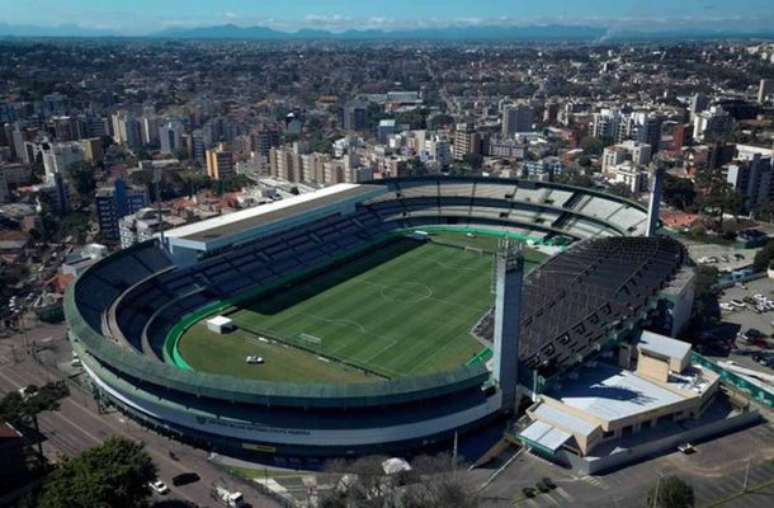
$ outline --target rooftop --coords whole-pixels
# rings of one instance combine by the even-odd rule
[[[169,238],[178,238],[188,240],[204,242],[216,239],[243,231],[277,222],[300,213],[324,207],[349,198],[364,196],[383,187],[379,186],[352,184],[339,184],[309,193],[296,196],[272,203],[255,207],[206,220],[167,231],[165,235]]]
[[[576,371],[578,375],[576,379],[568,379],[556,392],[548,394],[571,408],[585,412],[597,418],[610,422],[629,417],[679,402],[685,397],[625,370],[599,363],[594,368],[581,368]]]
[[[675,358],[682,361],[686,356],[690,354],[691,348],[690,344],[648,331],[643,331],[640,339],[638,343],[638,348],[642,351],[653,356],[670,359]]]

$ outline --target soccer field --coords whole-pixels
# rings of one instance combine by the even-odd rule
[[[459,248],[402,238],[288,288],[280,289],[229,314],[237,326],[240,347],[223,347],[223,338],[204,336],[201,323],[184,334],[179,346],[181,353],[194,370],[227,373],[248,377],[304,381],[333,381],[330,369],[350,367],[343,377],[350,381],[418,375],[453,369],[462,365],[482,350],[482,345],[470,335],[470,329],[492,304],[491,284],[493,257]],[[322,371],[288,368],[288,372],[272,372],[267,347],[281,348],[281,343],[302,348],[307,351],[294,350],[302,364],[311,361],[325,363]],[[250,343],[263,349],[252,354],[261,354],[266,357],[266,365],[245,365],[244,357]],[[276,345],[255,342],[258,337],[277,340]],[[371,373],[363,379],[356,369]],[[289,358],[275,358],[285,363]],[[213,341],[221,346],[213,349]]]

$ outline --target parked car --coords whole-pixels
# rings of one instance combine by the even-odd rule
[[[154,492],[160,495],[163,495],[169,492],[169,488],[167,486],[164,482],[160,480],[155,480],[157,481],[150,482],[149,485]]]
[[[172,478],[172,482],[174,486],[180,486],[189,484],[194,483],[200,480],[200,476],[194,472],[187,472],[176,475]]]

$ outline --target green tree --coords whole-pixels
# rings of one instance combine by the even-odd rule
[[[689,508],[693,507],[695,501],[693,487],[675,475],[661,478],[656,486],[649,492],[647,506],[651,507],[668,508]]]
[[[70,182],[77,193],[81,202],[88,203],[93,200],[96,187],[96,178],[94,168],[83,162],[74,163],[68,167],[67,175]]]
[[[769,241],[765,246],[756,252],[753,263],[753,270],[756,272],[761,272],[767,269],[771,264],[773,258],[774,260],[774,241]]]
[[[45,484],[39,502],[40,508],[119,507],[146,507],[152,492],[147,484],[156,478],[157,468],[141,444],[118,437],[111,437],[101,445],[86,451],[76,458],[68,459],[56,470]]]
[[[483,155],[476,153],[470,153],[464,155],[463,159],[463,163],[470,167],[474,171],[480,170],[483,164]]]
[[[696,191],[693,183],[690,179],[679,178],[666,174],[664,179],[663,194],[664,201],[671,206],[683,211],[688,210],[693,208],[696,197]]]
[[[625,198],[632,198],[633,194],[630,188],[627,184],[623,183],[616,183],[608,187],[607,191],[611,194],[619,196]]]
[[[604,148],[612,144],[612,140],[605,138],[596,138],[592,136],[587,136],[582,138],[580,142],[580,148],[583,148],[584,154],[589,155],[597,156],[602,155]]]

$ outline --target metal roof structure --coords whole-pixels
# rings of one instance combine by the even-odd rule
[[[661,335],[646,330],[642,332],[638,345],[639,349],[654,356],[665,358],[675,358],[682,361],[691,353],[691,344]]]
[[[307,212],[346,200],[350,198],[363,197],[381,189],[381,187],[356,184],[340,184],[324,188],[317,191],[285,199],[270,204],[255,207],[173,229],[164,233],[167,238],[179,238],[187,240],[203,242],[218,239],[222,237],[274,223]]]

